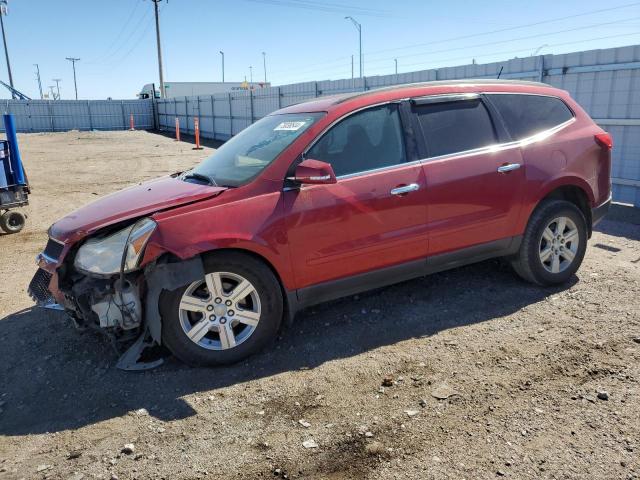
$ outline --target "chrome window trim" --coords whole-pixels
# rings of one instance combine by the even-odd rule
[[[513,148],[519,148],[547,138],[576,121],[575,113],[563,99],[555,95],[523,92],[500,92],[483,91],[479,92],[468,92],[471,97],[453,101],[463,101],[477,98],[481,100],[483,95],[505,94],[514,95],[545,96],[558,99],[567,107],[572,114],[572,118],[549,129],[537,133],[529,137],[520,140],[495,144],[479,148],[432,157],[427,157],[408,162],[337,176],[336,180],[348,179],[402,167],[439,160],[469,156],[506,150]],[[302,159],[306,158],[308,152],[333,126],[352,115],[368,109],[390,104],[398,104],[416,99],[427,99],[429,95],[419,97],[409,97],[391,100],[368,105],[346,113],[332,122],[320,132],[316,138],[303,150]],[[454,93],[450,94],[435,94],[430,97],[449,97],[465,95],[465,93]],[[295,190],[299,187],[287,187],[284,191]]]
[[[502,91],[498,92],[483,92],[483,95],[489,96],[492,95],[514,95],[533,96],[548,97],[557,99],[561,101],[568,109],[574,118],[576,117],[575,111],[562,98],[556,95],[548,94],[537,93],[519,92],[509,92]]]
[[[418,105],[423,105],[435,103],[443,103],[450,102],[463,101],[480,100],[482,93],[472,92],[467,93],[457,93],[443,94],[429,95],[417,97],[411,97],[410,101]]]
[[[506,142],[464,151],[420,159],[420,161],[424,163],[439,160],[445,160],[451,158],[455,158],[471,156],[486,153],[491,153],[516,148],[520,148],[537,142],[545,139],[556,133],[576,121],[576,117],[574,117],[550,129],[544,130],[522,140]]]
[[[339,180],[353,178],[363,175],[368,174],[376,173],[397,168],[416,165],[421,163],[424,159],[418,159],[413,161],[392,165],[386,166],[354,173],[337,176],[336,175],[336,179]]]

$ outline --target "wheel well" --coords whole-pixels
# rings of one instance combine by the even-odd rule
[[[592,214],[588,197],[582,188],[574,185],[565,185],[554,190],[545,196],[540,203],[545,200],[550,199],[555,199],[569,201],[578,207],[583,214],[586,220],[589,238],[591,237],[592,231]]]
[[[294,316],[296,311],[296,305],[293,305],[293,299],[287,290],[285,289],[284,284],[278,272],[271,263],[263,256],[252,251],[240,248],[221,248],[202,253],[201,256],[205,257],[222,254],[229,252],[239,253],[253,258],[259,261],[265,265],[271,270],[278,282],[283,296],[285,311],[285,318],[292,322]]]

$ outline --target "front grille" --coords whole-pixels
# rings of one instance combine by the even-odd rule
[[[56,303],[48,288],[52,275],[48,272],[42,269],[38,269],[38,270],[31,281],[28,288],[28,292],[32,299],[41,305],[52,303]]]
[[[64,248],[64,245],[50,238],[49,238],[43,253],[48,257],[55,260],[58,260]]]

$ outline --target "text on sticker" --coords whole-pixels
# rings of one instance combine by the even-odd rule
[[[303,126],[304,126],[306,122],[302,121],[291,121],[287,122],[283,122],[274,128],[274,131],[284,130],[287,131],[295,131],[299,129]]]

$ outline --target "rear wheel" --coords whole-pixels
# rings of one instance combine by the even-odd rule
[[[584,216],[580,210],[572,203],[561,200],[550,200],[540,204],[532,215],[524,235],[520,249],[511,262],[516,272],[525,280],[541,285],[552,285],[565,282],[577,271],[581,264],[586,250],[587,238],[587,228]]]
[[[0,228],[5,232],[10,234],[20,232],[23,228],[25,224],[26,218],[23,214],[17,211],[12,211],[6,212],[0,216]]]
[[[205,260],[205,277],[171,292],[164,292],[159,302],[163,328],[162,332],[163,342],[180,360],[193,365],[214,365],[234,363],[258,351],[275,338],[282,318],[283,300],[279,283],[272,271],[264,264],[250,256],[234,252],[216,254]]]

